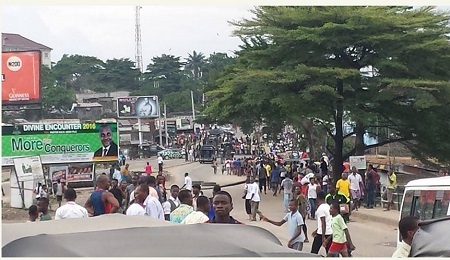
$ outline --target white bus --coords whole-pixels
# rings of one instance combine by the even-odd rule
[[[406,216],[417,216],[421,221],[435,219],[450,215],[450,208],[449,204],[450,200],[450,176],[443,176],[445,177],[440,177],[421,179],[413,180],[407,183],[405,187],[403,198],[401,206],[400,219]],[[399,246],[402,240],[398,231],[397,247]]]

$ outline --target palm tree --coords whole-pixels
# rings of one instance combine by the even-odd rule
[[[202,78],[203,73],[202,71],[206,62],[206,60],[204,54],[200,52],[198,53],[194,50],[193,53],[188,55],[187,61],[185,67],[186,70],[191,72],[193,77],[196,79],[198,79]]]

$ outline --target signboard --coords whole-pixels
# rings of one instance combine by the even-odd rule
[[[41,51],[26,51],[24,52],[2,52],[2,104],[6,105],[11,104],[18,104],[41,103],[40,73],[41,59]]]
[[[157,96],[142,96],[138,97],[125,97],[117,99],[117,108],[118,118],[155,118],[159,117],[159,105]]]
[[[26,124],[11,126],[2,126],[2,166],[14,165],[13,159],[17,157],[30,156],[40,156],[43,164],[69,163],[73,162],[112,161],[118,161],[118,141],[117,122],[112,123],[80,122],[82,123]]]
[[[59,180],[66,180],[67,177],[66,177],[68,170],[68,166],[52,166],[50,167],[49,168],[50,178],[52,182],[56,182]]]
[[[14,163],[15,169],[17,176],[18,181],[21,182],[39,180],[37,181],[44,180],[44,175],[42,166],[41,161],[39,156],[29,156],[31,157],[14,158]]]
[[[68,169],[66,181],[69,182],[88,181],[92,181],[93,179],[93,164],[91,163],[89,164],[74,164],[70,165]]]
[[[366,165],[367,165],[365,156],[350,156],[349,158],[350,166],[350,170],[354,165],[358,170],[365,169],[366,169]]]

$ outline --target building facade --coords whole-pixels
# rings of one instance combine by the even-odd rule
[[[2,33],[2,52],[15,51],[27,51],[38,50],[42,52],[41,59],[41,63],[47,67],[51,68],[51,54],[52,48],[39,43],[33,41],[18,34],[6,33]]]

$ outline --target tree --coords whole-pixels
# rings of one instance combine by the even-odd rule
[[[185,65],[185,70],[190,72],[193,78],[198,80],[202,78],[204,66],[205,66],[206,62],[204,54],[200,52],[198,53],[194,50],[192,54],[193,55],[189,54],[188,55],[187,61]]]
[[[361,143],[362,135],[377,116],[378,122],[390,128],[395,135],[376,145],[399,141],[421,141],[420,146],[428,146],[435,143],[424,143],[428,139],[417,135],[427,135],[415,122],[417,115],[428,115],[436,111],[441,111],[448,105],[450,100],[448,79],[450,59],[448,15],[427,7],[416,9],[401,7],[258,7],[253,12],[257,18],[232,23],[239,28],[234,32],[243,41],[236,65],[218,80],[218,88],[210,92],[211,101],[207,113],[221,120],[242,121],[246,119],[254,123],[269,121],[298,124],[298,118],[291,115],[296,112],[323,128],[333,140],[334,177],[339,178],[343,162],[348,156],[372,147]],[[344,139],[357,133],[355,148],[346,151],[344,147]],[[445,126],[440,120],[432,122],[432,129]],[[344,132],[345,122],[352,124],[354,131]],[[439,157],[436,152],[429,149],[429,156]],[[361,72],[372,67],[372,73]]]
[[[139,69],[135,68],[134,62],[127,58],[128,59],[113,59],[107,60],[104,66],[104,69],[98,73],[98,80],[103,84],[110,87],[108,88],[115,91],[120,90],[139,90],[140,86],[139,78],[141,73],[140,73]]]
[[[176,57],[172,55],[163,54],[161,56],[153,58],[151,63],[147,66],[147,72],[144,73],[144,79],[149,87],[152,85],[161,88],[160,94],[163,96],[169,93],[176,92],[181,90],[180,84],[181,80],[184,75],[182,71],[184,64],[180,61],[180,57]]]
[[[72,89],[77,92],[88,89],[92,90],[99,87],[98,77],[99,73],[105,69],[105,63],[99,59],[95,57],[78,55],[69,55],[65,54],[55,65],[52,69],[55,75],[58,84]]]
[[[76,100],[75,93],[74,91],[64,86],[58,85],[53,71],[46,66],[41,66],[41,72],[42,92],[43,90],[42,99],[42,104],[44,112],[47,113],[56,111],[59,113],[64,113],[70,110],[73,104]]]

